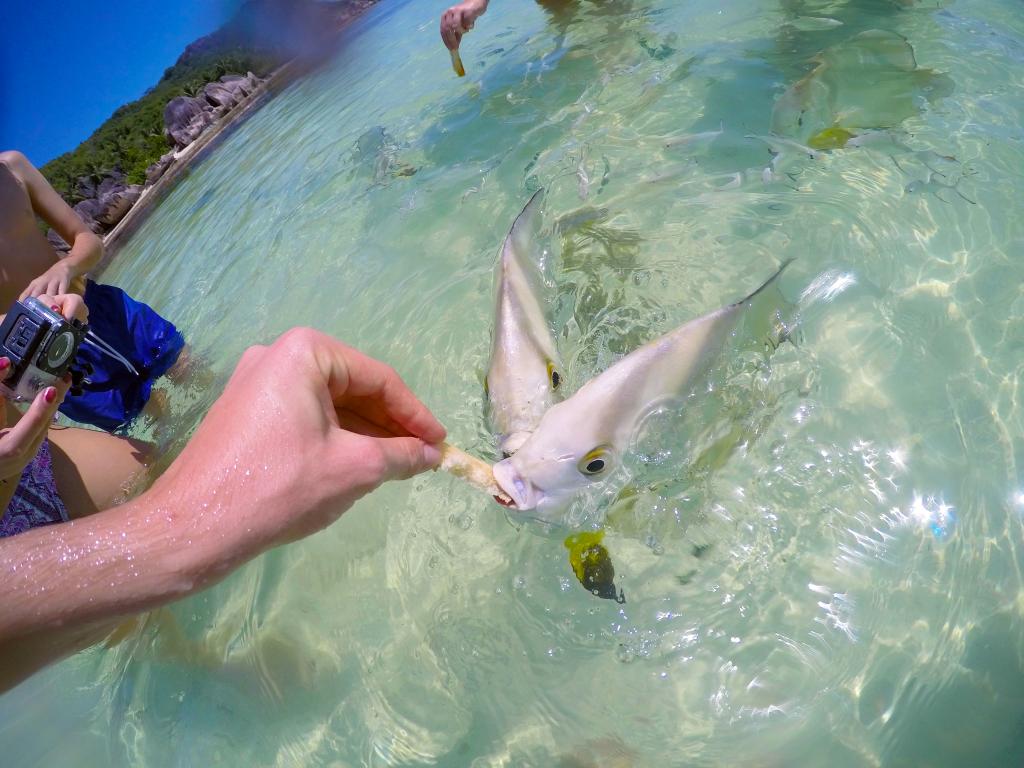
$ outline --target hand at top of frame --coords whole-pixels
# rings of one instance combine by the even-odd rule
[[[463,34],[474,27],[475,20],[487,10],[489,0],[464,0],[459,3],[448,8],[442,15],[440,25],[440,33],[445,46],[450,50],[458,50]]]

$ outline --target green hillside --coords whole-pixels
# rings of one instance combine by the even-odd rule
[[[163,110],[168,101],[180,95],[196,96],[205,84],[231,73],[245,74],[248,70],[263,77],[279,63],[272,56],[238,48],[185,58],[165,71],[159,83],[139,99],[121,107],[86,140],[75,149],[56,158],[42,167],[41,171],[58,192],[72,205],[81,199],[76,190],[76,180],[83,175],[98,179],[115,168],[120,168],[130,184],[144,183],[146,168],[171,148],[163,134]]]

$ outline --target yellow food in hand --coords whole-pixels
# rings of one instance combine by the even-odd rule
[[[459,77],[464,77],[466,73],[459,53],[458,49],[450,50],[452,65],[455,72]]]

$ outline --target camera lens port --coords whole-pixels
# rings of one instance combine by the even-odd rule
[[[73,333],[69,331],[65,331],[56,335],[46,351],[46,365],[52,369],[56,369],[65,364],[75,348],[75,337]]]

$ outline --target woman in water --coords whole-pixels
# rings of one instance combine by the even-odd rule
[[[41,389],[23,414],[0,395],[0,503],[6,511],[0,518],[0,537],[7,537],[37,527],[82,517],[110,507],[127,496],[132,482],[145,467],[146,444],[93,430],[52,427],[52,421],[67,392],[67,381]],[[88,314],[82,297],[75,294],[44,295],[39,299],[67,317],[86,321]],[[11,375],[11,361],[0,356],[0,381]]]
[[[103,243],[60,196],[24,155],[16,151],[0,152],[0,314],[8,309],[16,298],[74,293],[83,295],[94,333],[130,362],[135,371],[114,358],[87,346],[80,351],[78,361],[92,369],[86,383],[65,398],[60,411],[74,420],[110,431],[123,429],[141,413],[148,402],[154,380],[180,366],[185,341],[176,328],[147,305],[134,300],[117,287],[93,282],[85,277],[103,258]],[[40,230],[37,217],[54,229],[71,247],[67,253],[58,254]]]

